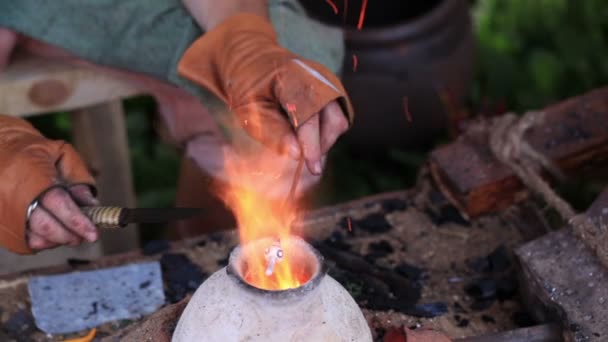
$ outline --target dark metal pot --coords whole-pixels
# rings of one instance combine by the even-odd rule
[[[447,95],[458,103],[467,92],[472,81],[474,61],[474,41],[468,2],[464,0],[369,0],[362,30],[357,29],[362,0],[333,0],[334,4],[339,7],[337,16],[325,0],[300,0],[312,16],[331,25],[342,25],[345,31],[346,51],[343,73],[343,81],[352,99],[356,112],[355,124],[345,139],[364,150],[382,147],[407,147],[418,146],[430,142],[447,126],[448,116],[439,94]],[[344,15],[344,3],[348,6],[346,15]]]

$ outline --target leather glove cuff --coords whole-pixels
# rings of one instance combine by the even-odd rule
[[[0,180],[0,240],[0,245],[16,253],[23,254],[33,253],[27,244],[26,233],[27,210],[32,202],[49,187],[60,184],[68,185],[81,183],[94,186],[94,180],[72,146],[62,141],[54,141],[46,139],[33,127],[25,121],[16,118],[0,115]]]

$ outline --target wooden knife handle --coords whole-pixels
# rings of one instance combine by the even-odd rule
[[[120,207],[102,206],[96,206],[94,207],[82,207],[81,210],[98,228],[103,229],[119,229],[124,227],[124,225],[121,225],[121,214],[124,209]]]

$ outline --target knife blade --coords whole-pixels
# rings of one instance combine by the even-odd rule
[[[99,228],[104,229],[116,229],[125,227],[129,224],[134,223],[164,223],[186,219],[200,214],[204,211],[200,208],[128,208],[108,206],[95,206],[93,207],[85,207],[81,208],[82,212]]]

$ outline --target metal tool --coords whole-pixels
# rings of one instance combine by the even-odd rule
[[[132,223],[163,223],[185,219],[198,215],[202,213],[202,209],[198,208],[127,208],[107,206],[95,206],[93,207],[82,207],[81,210],[99,229],[116,229],[123,228]]]
[[[264,254],[265,258],[268,263],[265,273],[269,277],[274,273],[274,269],[277,263],[281,261],[283,257],[283,251],[280,244],[280,240],[276,240],[271,246],[266,248]]]
[[[305,160],[303,156],[301,156],[298,162],[294,175],[290,189],[290,190],[286,199],[285,198],[284,206],[288,205],[294,201],[298,183],[300,180],[302,171],[303,171],[304,162]]]
[[[274,269],[277,263],[281,261],[283,258],[284,253],[279,240],[278,240],[265,250],[265,258],[268,263],[265,274],[270,277],[274,273]],[[302,156],[299,160],[295,172],[289,192],[283,204],[283,208],[284,208],[291,204],[295,199],[295,195],[297,188],[298,183],[300,179],[304,164],[304,157]]]

